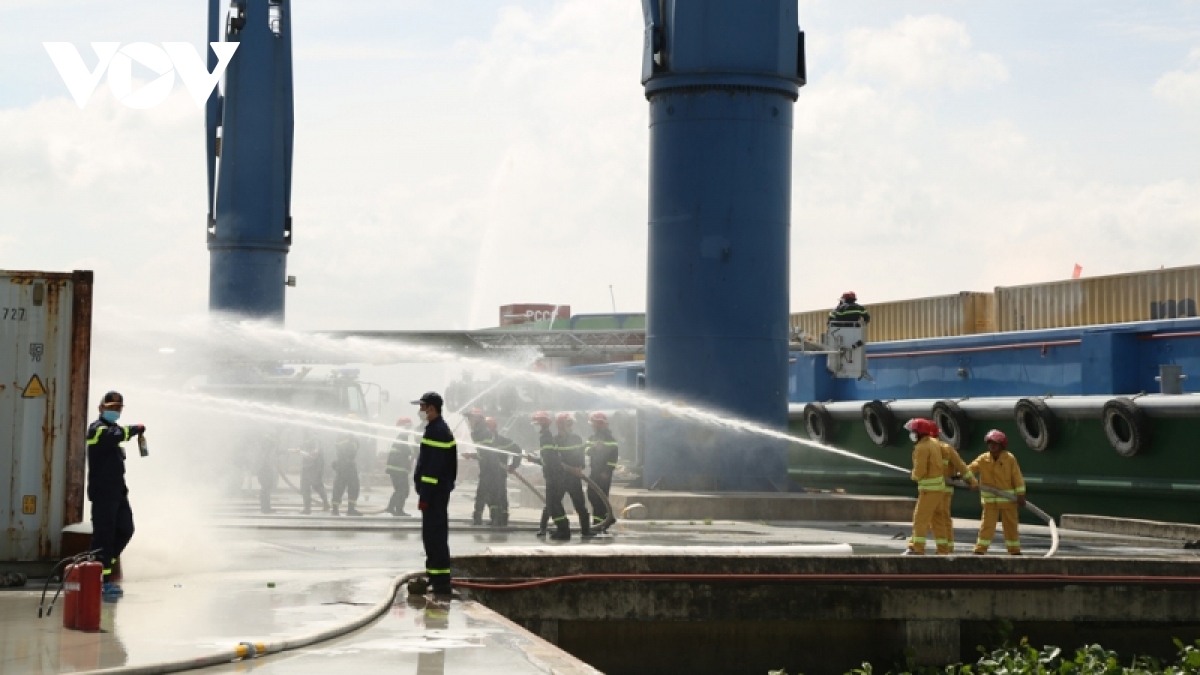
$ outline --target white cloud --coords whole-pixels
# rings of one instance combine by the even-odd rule
[[[1189,68],[1174,70],[1163,75],[1155,82],[1152,91],[1157,98],[1182,107],[1195,107],[1200,108],[1200,47],[1192,50],[1187,61]]]
[[[972,42],[965,25],[948,17],[929,15],[917,17],[908,16],[885,29],[853,29],[846,36],[846,54],[849,75],[879,81],[898,88],[938,88],[967,89],[987,86],[1008,80],[1008,70],[999,56],[972,50]]]

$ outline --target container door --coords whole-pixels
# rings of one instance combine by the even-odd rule
[[[69,381],[72,304],[69,275],[0,272],[0,467],[0,528],[0,561],[27,561],[57,557],[64,513]]]

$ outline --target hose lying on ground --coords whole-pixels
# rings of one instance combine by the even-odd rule
[[[250,659],[304,647],[346,635],[373,622],[389,610],[400,587],[412,579],[424,576],[424,572],[409,572],[398,576],[393,580],[385,597],[366,612],[351,620],[326,629],[290,638],[284,638],[263,642],[242,642],[209,655],[139,665],[125,666],[88,671],[89,675],[154,675],[179,672],[229,663],[241,659]]]
[[[1059,537],[1054,519],[1041,509],[1032,503],[1027,501],[1024,506],[1032,513],[1041,519],[1049,526],[1052,542],[1049,550],[1044,557],[1051,557],[1057,552],[1059,545]],[[1014,495],[986,485],[979,485],[978,490],[1015,502],[1018,500]],[[958,480],[952,480],[947,483],[956,487],[969,488],[966,483]]]

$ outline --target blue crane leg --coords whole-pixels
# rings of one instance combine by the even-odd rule
[[[224,96],[209,101],[206,119],[208,131],[210,202],[208,245],[210,252],[210,311],[239,316],[283,321],[285,304],[286,258],[291,242],[290,196],[293,134],[293,93],[290,34],[290,2],[286,0],[246,0],[245,13],[232,23],[220,9],[231,5],[213,1],[210,5],[210,40],[217,30],[225,30],[225,40],[241,43],[225,72]]]
[[[647,311],[647,386],[654,394],[782,431],[787,423],[788,299],[792,121],[794,101],[804,78],[795,0],[665,0],[658,35],[647,40],[649,50],[662,46],[644,73],[650,112],[649,277]],[[652,414],[648,420],[644,484],[662,489],[771,491],[787,489],[786,443],[764,437],[704,427]]]

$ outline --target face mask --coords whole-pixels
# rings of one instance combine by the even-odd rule
[[[418,413],[419,420],[423,423],[427,422],[428,420],[427,412],[424,410],[420,410]]]
[[[114,423],[118,421],[121,415],[118,411],[107,410],[102,412],[101,417],[106,421]]]
[[[918,434],[914,432],[910,432],[909,434],[910,438],[913,442],[918,442],[919,438]]]

